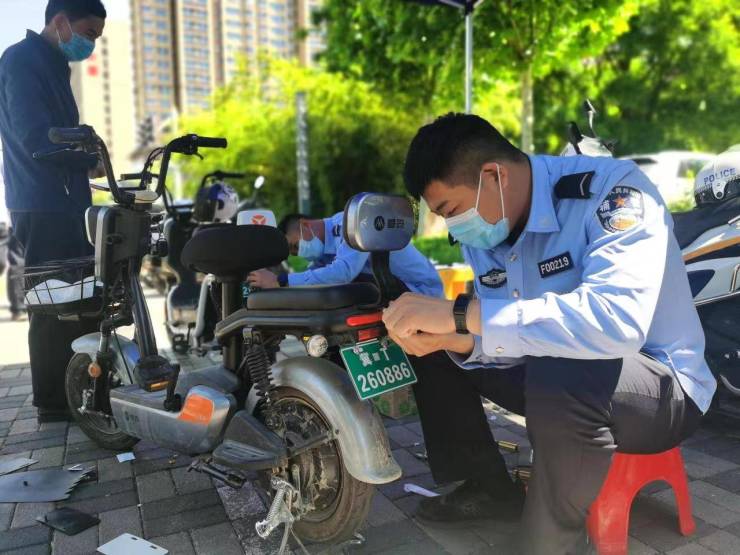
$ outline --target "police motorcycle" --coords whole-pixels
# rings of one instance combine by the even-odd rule
[[[236,214],[239,207],[239,196],[224,180],[229,179],[245,179],[245,174],[218,170],[203,176],[194,202],[173,201],[165,188],[163,198],[167,216],[162,227],[162,234],[168,246],[168,253],[163,259],[163,265],[173,276],[165,290],[165,324],[168,337],[174,351],[181,354],[192,352],[203,355],[212,347],[214,326],[217,320],[217,315],[210,296],[211,276],[200,280],[196,273],[182,264],[181,257],[184,246],[194,233],[208,226],[229,224]]]
[[[675,235],[682,252],[694,301],[706,338],[705,357],[720,386],[713,400],[709,415],[736,422],[740,421],[740,323],[740,153],[728,151],[706,166],[697,175],[695,185],[696,208],[684,213],[673,213]],[[596,111],[588,100],[583,103],[592,136],[583,135],[575,122],[571,122],[568,127],[569,143],[561,155],[612,156],[615,143],[602,140],[594,130],[593,122]]]
[[[95,278],[98,309],[86,314],[100,319],[100,332],[82,336],[72,343],[73,356],[66,370],[66,394],[70,408],[81,429],[102,448],[129,449],[141,438],[197,458],[191,467],[236,488],[253,479],[270,504],[269,512],[256,525],[256,532],[264,539],[283,524],[283,550],[290,534],[302,541],[337,543],[352,539],[369,512],[374,485],[398,480],[402,472],[392,455],[383,423],[369,397],[415,382],[415,374],[402,350],[387,339],[382,322],[382,308],[401,291],[389,268],[389,253],[407,246],[414,229],[413,209],[404,197],[361,193],[350,200],[345,210],[345,236],[352,247],[370,254],[377,283],[252,291],[244,308],[240,288],[248,272],[280,263],[289,255],[286,238],[273,226],[215,226],[194,235],[183,250],[182,261],[190,269],[213,274],[222,287],[222,315],[214,334],[223,347],[223,364],[182,373],[178,365],[160,356],[139,279],[142,258],[152,250],[152,204],[164,191],[171,155],[196,155],[201,148],[225,148],[227,140],[186,135],[153,152],[150,159],[161,157],[157,186],[125,190],[117,187],[105,145],[90,127],[51,130],[54,143],[78,145],[98,152],[103,160],[115,205],[91,207],[86,214],[88,237],[95,247]],[[308,355],[277,360],[278,345],[287,334],[297,337],[305,344]],[[133,341],[117,335],[116,328],[134,323],[136,331]],[[338,351],[347,370],[329,360]],[[149,162],[142,175],[149,175]]]

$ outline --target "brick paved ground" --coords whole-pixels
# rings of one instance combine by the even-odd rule
[[[97,481],[78,486],[70,498],[56,506],[70,506],[99,516],[101,524],[71,538],[36,523],[34,518],[54,508],[54,503],[0,504],[0,553],[78,555],[94,553],[97,546],[125,532],[143,536],[177,554],[235,555],[245,553],[275,553],[279,537],[266,545],[255,536],[254,524],[266,511],[256,493],[248,486],[237,492],[214,484],[205,476],[185,471],[190,459],[142,441],[135,447],[136,461],[118,464],[115,453],[101,449],[87,439],[77,426],[64,424],[37,425],[35,409],[30,405],[30,371],[25,365],[0,368],[0,460],[29,456],[40,461],[31,469],[54,468],[80,463],[97,470]],[[659,483],[643,492],[633,508],[630,553],[641,555],[668,553],[676,555],[740,554],[740,440],[705,429],[700,430],[684,447],[698,529],[696,534],[687,540],[677,533],[672,493]],[[403,493],[403,483],[412,482],[436,490],[427,465],[414,455],[424,450],[419,423],[411,419],[399,422],[388,421],[388,432],[395,455],[405,474],[401,481],[378,488],[365,534],[367,541],[363,548],[353,548],[351,553],[435,554],[510,553],[516,526],[490,522],[465,530],[433,529],[411,519],[420,497]],[[497,437],[527,445],[522,419],[493,411],[491,424]],[[311,553],[331,551],[325,546],[310,546]],[[506,455],[512,465],[516,455]]]

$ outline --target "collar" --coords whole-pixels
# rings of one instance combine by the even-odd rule
[[[26,40],[28,40],[29,44],[39,51],[39,53],[52,63],[69,70],[69,62],[59,49],[55,48],[50,44],[39,34],[31,30],[27,30]]]
[[[561,231],[554,207],[553,189],[550,174],[546,165],[540,156],[532,155],[529,158],[532,177],[532,201],[528,220],[523,232],[544,233],[551,233]]]

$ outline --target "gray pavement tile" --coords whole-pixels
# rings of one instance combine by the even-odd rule
[[[723,528],[729,525],[740,521],[740,512],[731,509],[726,506],[726,499],[722,496],[716,499],[711,499],[711,495],[705,493],[704,488],[690,483],[689,487],[692,494],[692,511],[695,517],[697,517],[716,527]],[[671,508],[670,512],[676,515],[675,500],[672,490],[667,490],[652,496]],[[729,495],[734,495],[729,492],[725,492]],[[740,504],[735,507],[740,509]]]
[[[739,468],[705,478],[704,481],[712,484],[725,490],[735,493],[740,493],[740,468]]]
[[[5,397],[8,395],[9,391],[10,388],[6,387],[0,387],[0,398]],[[0,376],[0,380],[2,379]]]
[[[215,490],[206,490],[204,491],[178,496],[174,498],[156,501],[149,503],[142,504],[142,514],[145,521],[173,515],[182,512],[191,511],[216,505],[221,506],[221,499]],[[167,535],[165,534],[155,534],[158,535]]]
[[[113,510],[138,504],[138,499],[134,491],[127,491],[120,493],[107,495],[102,497],[98,497],[72,502],[71,503],[65,502],[65,505],[87,513],[94,514]]]
[[[36,418],[26,418],[28,419],[15,420],[11,427],[8,435],[23,434],[37,431],[39,426]]]
[[[740,438],[734,438],[723,435],[719,435],[691,443],[690,448],[710,455],[722,458],[722,454],[732,450],[740,448]]]
[[[53,555],[90,555],[94,554],[99,546],[98,537],[98,526],[94,526],[73,536],[69,536],[57,531],[54,532],[53,550],[52,551]]]
[[[709,550],[701,545],[692,543],[671,550],[667,552],[667,555],[716,555],[715,552]]]
[[[65,457],[65,464],[72,465],[113,456],[118,452],[100,448],[95,448],[90,450],[75,452],[70,452],[69,445]]]
[[[422,437],[423,437],[423,433],[422,428],[420,421],[416,421],[406,425],[405,427],[414,433]]]
[[[724,530],[719,530],[698,540],[698,543],[708,548],[717,553],[728,554],[735,554],[740,553],[740,537]]]
[[[484,541],[481,537],[472,530],[468,529],[444,529],[440,527],[426,526],[422,522],[417,522],[420,528],[435,542],[443,548],[453,554],[472,553],[490,553],[491,549],[490,545]]]
[[[175,485],[176,490],[178,494],[186,494],[212,488],[214,484],[207,475],[194,471],[188,472],[187,467],[180,467],[172,470],[171,475]]]
[[[18,408],[22,407],[27,397],[26,395],[17,395],[15,396],[8,396],[0,399],[0,409],[14,408]]]
[[[403,478],[390,483],[378,486],[378,489],[387,497],[392,500],[396,500],[402,497],[408,496],[410,494],[404,491],[404,485],[408,483],[412,483],[433,491],[435,491],[438,486],[435,482],[431,473],[419,475],[407,479]]]
[[[379,526],[393,522],[397,522],[406,519],[405,514],[393,504],[393,502],[378,491],[376,491],[371,502],[371,506],[366,525],[370,528]]]
[[[729,532],[739,537],[740,537],[740,523],[735,523],[724,528],[724,530]]]
[[[37,525],[36,517],[45,515],[46,514],[54,509],[54,503],[19,503],[16,507],[11,525],[11,529],[22,528]]]
[[[667,482],[661,481],[658,481],[649,483],[640,490],[639,495],[648,496],[665,490],[671,487]]]
[[[34,450],[32,453],[31,458],[39,462],[33,466],[32,469],[36,470],[46,468],[61,466],[63,459],[65,446],[59,446],[57,447],[52,447]]]
[[[0,381],[3,381],[11,379],[16,378],[20,375],[22,368],[20,367],[5,367],[0,373]]]
[[[29,433],[9,435],[5,441],[5,445],[9,445],[19,443],[24,443],[52,438],[61,437],[63,440],[65,435],[63,430],[48,430],[44,431],[38,431]]]
[[[45,526],[37,524],[29,527],[7,530],[0,533],[0,551],[4,551],[13,549],[17,549],[33,545],[49,543],[51,539],[51,530]]]
[[[47,544],[38,544],[35,545],[3,552],[3,555],[49,555],[51,552],[51,545]]]
[[[194,510],[168,515],[153,519],[144,518],[144,529],[146,537],[151,537],[168,535],[183,531],[191,530],[199,526],[208,526],[229,521],[223,507],[220,504]]]
[[[196,555],[191,539],[187,532],[180,532],[180,533],[157,537],[149,539],[150,542],[168,550],[171,555]]]
[[[9,408],[5,409],[0,409],[0,421],[7,422],[11,422],[16,419],[19,409],[17,408]]]
[[[10,388],[8,395],[10,396],[17,395],[27,395],[32,393],[32,385],[21,385],[15,386]]]
[[[101,482],[115,481],[132,477],[132,467],[131,462],[127,462],[119,463],[116,457],[102,458],[98,462],[98,481]]]
[[[114,481],[93,483],[84,483],[75,488],[67,502],[75,502],[102,497],[106,497],[112,495],[132,491],[134,490],[134,483],[132,479],[128,478]]]
[[[370,554],[371,553],[385,553],[389,550],[411,544],[431,541],[428,535],[419,527],[410,520],[404,520],[402,521],[392,522],[382,525],[366,529],[361,532],[366,539],[365,545],[357,549],[353,549],[352,553]]]
[[[647,525],[656,521],[667,521],[666,515],[672,514],[672,510],[667,508],[666,503],[650,496],[639,496],[634,499],[630,512],[629,519],[630,529]]]
[[[133,461],[133,469],[136,476],[138,476],[166,469],[171,469],[189,466],[193,458],[183,455],[167,457],[151,460],[137,460]]]
[[[689,488],[693,499],[699,497],[708,500],[715,504],[740,514],[740,495],[728,491],[704,481],[695,481],[689,483]]]
[[[398,499],[394,501],[394,505],[409,517],[413,517],[416,513],[417,510],[420,503],[424,498],[420,496],[416,495],[409,495],[409,496]]]
[[[674,514],[664,514],[662,518],[644,526],[636,527],[630,529],[630,535],[644,544],[662,553],[696,541],[700,538],[715,532],[717,528],[705,522],[699,518],[696,512],[694,512],[697,527],[696,531],[692,536],[686,537],[680,534],[678,526],[678,517]]]
[[[28,419],[37,418],[38,414],[38,409],[34,406],[30,405],[27,401],[19,410],[18,414],[17,419]]]
[[[632,537],[628,537],[628,551],[629,555],[657,555],[658,553],[656,550],[647,545]]]
[[[6,530],[10,527],[15,509],[16,504],[12,503],[0,503],[0,530]]]
[[[143,534],[139,508],[135,506],[100,513],[98,517],[101,521],[99,527],[99,544],[102,545],[125,533],[129,533],[141,537]]]
[[[687,474],[694,479],[701,479],[737,468],[739,465],[721,458],[714,457],[686,447],[681,449]]]
[[[423,442],[423,438],[419,435],[411,431],[405,426],[397,426],[387,430],[388,437],[401,447],[413,447],[415,444]]]
[[[243,555],[244,551],[231,523],[224,523],[194,530],[191,533],[192,540],[197,554],[210,555]]]
[[[70,423],[66,422],[47,422],[41,424],[39,430],[42,432],[55,430],[53,431],[63,431],[65,434]]]
[[[90,441],[83,431],[76,425],[70,425],[67,431],[67,444],[71,447],[76,444]]]
[[[142,503],[147,503],[175,496],[175,491],[174,484],[168,471],[164,470],[149,474],[137,477],[136,480],[139,497]]]
[[[403,471],[403,478],[429,473],[429,467],[415,457],[408,451],[404,449],[399,449],[391,452],[395,459],[401,467]]]
[[[267,511],[267,509],[251,483],[246,483],[243,487],[238,490],[225,486],[218,487],[216,490],[231,521],[252,516],[258,516],[262,519]]]
[[[9,454],[17,454],[21,452],[30,451],[52,447],[56,447],[63,446],[65,442],[63,437],[50,437],[42,439],[29,441],[23,443],[11,444],[4,446],[0,454],[4,455]]]

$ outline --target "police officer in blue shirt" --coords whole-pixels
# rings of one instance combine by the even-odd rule
[[[369,257],[369,253],[361,252],[351,248],[344,240],[342,229],[344,213],[340,212],[331,217],[323,219],[312,219],[296,214],[285,216],[279,226],[286,235],[291,253],[312,262],[307,271],[289,274],[285,273],[277,275],[267,270],[254,272],[248,276],[248,282],[251,286],[261,288],[272,288],[280,286],[300,286],[344,284],[356,281],[373,281]],[[431,263],[412,244],[390,255],[390,272],[405,285],[406,290],[428,296],[439,297],[443,294],[441,279]]]
[[[80,62],[91,55],[104,27],[106,12],[101,0],[50,0],[46,9],[45,27],[39,35],[29,30],[25,39],[7,49],[0,60],[0,128],[4,157],[5,196],[15,235],[24,248],[26,266],[37,266],[49,261],[69,259],[93,254],[85,233],[84,212],[92,203],[88,177],[95,177],[99,159],[80,151],[60,158],[34,159],[34,152],[47,152],[55,148],[47,138],[50,127],[75,127],[79,125],[79,114],[71,88],[69,62]],[[34,314],[30,318],[29,345],[34,402],[40,422],[69,419],[64,391],[64,372],[72,354],[70,344],[73,339],[95,328],[90,325],[59,321],[53,317]]]
[[[411,294],[402,296],[387,309],[383,317],[390,334],[408,353],[419,355],[446,349],[463,370],[438,372],[436,388],[429,388],[427,402],[437,391],[456,392],[457,399],[437,394],[436,401],[455,405],[444,424],[433,430],[433,442],[455,445],[457,429],[483,429],[479,394],[524,416],[536,459],[524,509],[523,545],[526,553],[545,554],[576,553],[586,549],[585,526],[586,513],[605,480],[613,452],[654,453],[674,447],[694,431],[712,399],[717,384],[704,360],[704,336],[692,299],[679,247],[672,233],[672,219],[656,188],[633,162],[608,158],[527,156],[508,142],[492,125],[475,115],[450,114],[420,129],[408,151],[404,178],[410,194],[424,197],[431,210],[446,218],[450,234],[463,245],[463,254],[476,273],[475,299],[463,295],[453,302]]]

